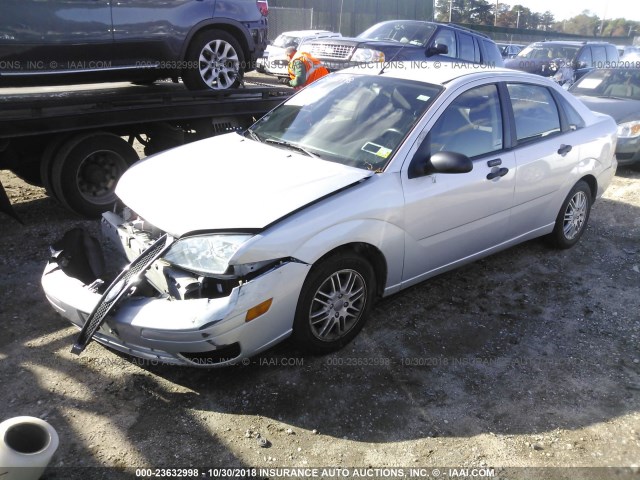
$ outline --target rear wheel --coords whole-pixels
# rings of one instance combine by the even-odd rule
[[[115,189],[117,182],[122,174],[134,163],[138,160],[138,156],[133,147],[122,138],[112,134],[103,132],[89,134],[73,137],[60,146],[55,154],[52,166],[50,179],[54,194],[62,204],[82,215],[90,217],[98,216],[103,212],[111,209],[116,200]]]
[[[49,141],[42,154],[40,165],[40,175],[43,186],[50,197],[59,202],[57,195],[53,189],[52,174],[53,163],[55,156],[61,145],[67,141],[68,136],[60,135]]]
[[[554,229],[549,238],[554,246],[561,249],[566,249],[571,247],[577,243],[584,232],[586,228],[592,203],[591,190],[588,184],[581,180],[575,185],[566,198],[557,217]]]
[[[354,338],[363,326],[370,310],[376,289],[374,270],[367,261],[353,253],[346,253],[330,257],[314,267],[309,274],[303,286],[296,311],[293,330],[293,341],[304,350],[320,353],[326,353],[339,349]]]
[[[184,84],[191,90],[201,90],[205,89],[222,90],[237,87],[242,79],[245,60],[243,52],[239,44],[233,36],[223,30],[205,30],[195,36],[189,47],[186,59],[187,66],[182,75]]]

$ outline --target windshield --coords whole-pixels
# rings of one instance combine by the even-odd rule
[[[266,115],[247,131],[248,137],[284,148],[290,148],[308,155],[359,168],[377,171],[381,170],[388,164],[397,148],[442,88],[437,86],[390,77],[357,75],[345,73],[334,73],[315,82]]]
[[[301,37],[291,36],[280,34],[273,42],[273,46],[282,48],[295,47],[297,48]]]
[[[613,97],[636,100],[640,100],[640,69],[628,69],[608,70],[596,70],[585,76],[573,85],[569,90],[574,94],[592,96]]]
[[[387,22],[375,25],[362,33],[357,37],[372,40],[388,40],[415,45],[425,46],[432,35],[436,28],[435,25],[415,22]]]
[[[573,59],[576,55],[579,49],[577,46],[553,46],[533,45],[529,45],[520,52],[517,56],[517,58],[537,59],[553,59],[558,58]]]

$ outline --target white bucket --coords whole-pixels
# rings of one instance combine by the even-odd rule
[[[59,438],[57,433],[49,423],[38,418],[27,416],[19,416],[0,423],[0,480],[37,480],[41,476],[51,459],[59,444]]]

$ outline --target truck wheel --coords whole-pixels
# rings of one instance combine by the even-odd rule
[[[67,135],[60,135],[49,141],[42,154],[40,165],[40,176],[42,184],[46,191],[48,196],[58,202],[61,203],[53,189],[52,178],[53,161],[57,152],[62,144],[67,141],[68,137]]]
[[[137,154],[131,145],[122,138],[110,133],[100,132],[72,137],[60,147],[54,157],[51,175],[51,181],[54,193],[61,203],[77,213],[89,217],[94,217],[112,208],[116,200],[115,189],[118,179],[129,167],[139,159]]]
[[[186,57],[187,68],[183,70],[182,75],[183,81],[189,90],[200,90],[204,89],[223,90],[230,88],[237,87],[242,79],[245,61],[243,52],[238,42],[229,33],[219,30],[206,30],[196,35],[189,46]]]

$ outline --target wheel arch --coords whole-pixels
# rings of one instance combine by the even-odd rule
[[[335,247],[316,260],[315,265],[322,263],[327,258],[341,254],[349,253],[353,253],[363,258],[369,262],[374,271],[376,283],[376,294],[381,297],[384,292],[384,288],[387,282],[387,277],[388,271],[386,259],[382,251],[372,244],[364,242],[352,242]]]
[[[285,228],[271,236],[264,246],[272,252],[279,250],[283,253],[282,245],[290,242],[293,234],[304,232],[304,236],[299,243],[290,250],[286,249],[286,254],[310,265],[317,265],[320,260],[344,249],[353,251],[370,261],[375,270],[378,288],[385,296],[394,293],[400,289],[404,261],[406,232],[396,224],[381,218],[370,218],[366,219],[351,219],[333,224],[325,228],[316,229],[312,222],[296,227],[292,230]]]
[[[597,179],[592,175],[584,175],[579,181],[581,180],[586,182],[591,192],[591,199],[592,203],[595,202],[595,201],[597,197],[598,187]]]
[[[233,36],[239,43],[243,51],[246,63],[251,63],[251,52],[255,51],[255,43],[251,37],[247,35],[242,24],[232,19],[220,18],[204,20],[192,28],[187,37],[182,47],[181,58],[186,59],[187,53],[195,37],[203,32],[211,30],[221,30]]]

